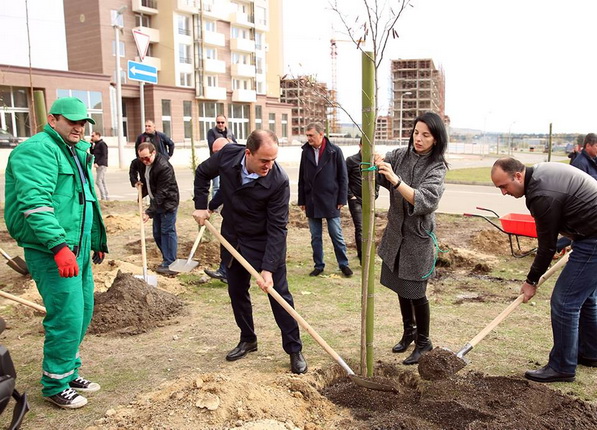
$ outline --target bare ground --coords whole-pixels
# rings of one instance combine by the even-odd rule
[[[521,368],[538,366],[548,353],[549,335],[547,326],[529,342],[515,338],[509,325],[486,341],[493,347],[475,349],[475,361],[445,380],[423,380],[415,368],[400,364],[403,357],[388,352],[400,333],[396,298],[381,287],[376,298],[376,353],[375,378],[391,381],[398,390],[394,394],[360,387],[303,331],[304,351],[310,367],[308,374],[297,376],[288,372],[288,359],[281,350],[278,331],[265,300],[255,290],[253,299],[260,350],[235,363],[226,363],[223,355],[237,343],[238,335],[223,282],[210,281],[201,270],[218,265],[219,245],[206,234],[195,257],[201,264],[191,273],[170,277],[158,276],[158,288],[152,288],[134,276],[142,273],[140,253],[139,222],[133,203],[107,202],[103,210],[110,237],[110,253],[106,263],[95,267],[96,312],[82,351],[84,359],[83,374],[103,384],[100,392],[89,396],[90,404],[78,411],[62,411],[42,401],[38,384],[43,340],[42,314],[3,298],[0,302],[0,314],[9,324],[0,341],[11,350],[19,376],[16,387],[29,393],[32,407],[22,428],[165,429],[431,429],[597,429],[596,389],[597,375],[593,369],[579,368],[579,383],[546,386],[521,379]],[[435,278],[430,283],[429,294],[434,314],[432,338],[437,345],[460,346],[513,299],[530,260],[512,259],[507,236],[483,221],[440,215],[437,234],[442,249]],[[289,275],[297,309],[343,357],[359,357],[360,275],[344,280],[330,262],[323,277],[314,279],[306,276],[311,266],[308,228],[303,214],[293,206],[289,228]],[[3,290],[41,304],[33,282],[1,265],[0,280]],[[191,211],[188,201],[179,212],[180,258],[187,258],[198,229],[187,216]],[[528,309],[528,321],[548,326],[547,309],[542,303]],[[345,235],[356,267],[352,224],[346,212],[343,220]],[[0,240],[12,255],[23,255],[5,231],[0,231]],[[149,270],[153,269],[161,260],[153,242],[148,240]],[[378,240],[386,222],[383,213],[376,218]],[[523,247],[533,247],[533,239],[522,239]],[[350,366],[358,371],[357,360],[346,359]],[[333,255],[327,243],[328,263]],[[0,423],[6,423],[9,414],[5,412]]]

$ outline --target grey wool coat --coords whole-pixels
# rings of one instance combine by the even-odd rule
[[[405,200],[402,196],[383,175],[376,175],[379,183],[390,191],[390,207],[388,211],[388,222],[378,249],[378,254],[386,265],[394,272],[398,270],[398,278],[414,281],[423,281],[434,268],[435,245],[431,235],[435,229],[435,211],[444,192],[444,180],[447,168],[442,161],[432,161],[430,154],[418,155],[413,149],[409,148],[399,148],[386,154],[385,161],[391,164],[394,172],[402,177],[403,181],[414,189],[414,206]]]

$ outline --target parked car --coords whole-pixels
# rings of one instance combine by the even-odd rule
[[[17,146],[20,141],[19,140],[19,139],[7,131],[3,129],[0,129],[0,148],[11,148]]]

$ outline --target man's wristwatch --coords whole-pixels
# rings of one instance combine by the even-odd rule
[[[397,184],[392,187],[395,189],[397,189],[400,185],[402,182],[402,178],[399,176],[397,176],[398,180]]]
[[[538,283],[537,282],[533,282],[527,279],[526,280],[525,282],[535,287],[536,287]]]

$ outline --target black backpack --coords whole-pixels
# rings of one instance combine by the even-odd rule
[[[19,428],[25,415],[30,409],[27,399],[26,393],[21,394],[15,389],[16,375],[16,371],[9,352],[6,347],[0,345],[0,415],[4,411],[12,397],[17,403],[13,411],[13,416],[8,430],[15,430]],[[4,320],[0,317],[0,333],[5,330],[6,324]]]

